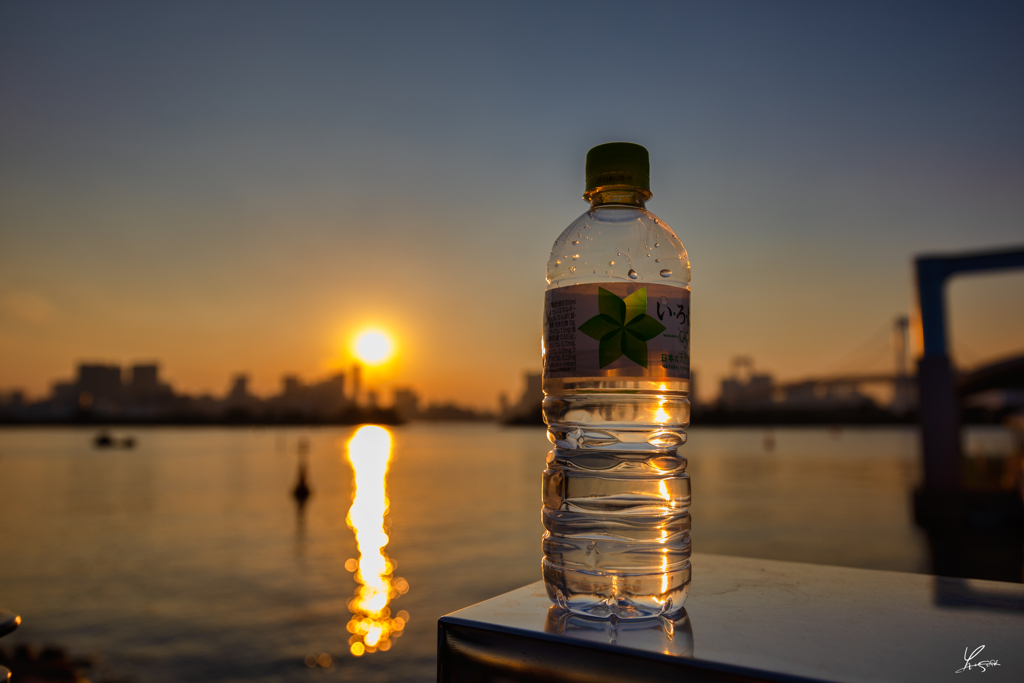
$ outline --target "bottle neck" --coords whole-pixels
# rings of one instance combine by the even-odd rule
[[[627,206],[641,208],[645,208],[645,203],[652,195],[651,191],[635,186],[602,186],[587,191],[583,196],[584,200],[589,201],[592,208],[603,206]]]

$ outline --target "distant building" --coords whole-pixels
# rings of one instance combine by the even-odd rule
[[[222,416],[224,411],[224,402],[208,394],[203,394],[199,396],[192,398],[185,397],[183,401],[184,405],[179,409],[182,415],[191,415],[202,419],[213,420]]]
[[[155,363],[150,364],[137,364],[133,365],[130,371],[130,377],[129,388],[132,395],[136,397],[152,397],[160,394],[162,388],[159,379],[159,366]]]
[[[816,411],[857,410],[876,407],[874,400],[858,391],[858,381],[839,378],[811,380],[780,385],[776,384],[771,374],[754,372],[753,361],[747,357],[737,357],[733,362],[734,375],[721,381],[718,407],[734,411],[760,411],[764,410],[810,412]]]
[[[26,404],[24,393],[20,390],[14,390],[5,395],[0,394],[0,417],[7,416],[17,418],[23,416],[25,412]]]
[[[232,379],[232,385],[227,396],[227,400],[232,401],[243,401],[252,396],[249,392],[248,387],[249,377],[245,374],[237,374]]]
[[[260,412],[263,403],[257,397],[250,393],[248,386],[249,376],[243,373],[238,373],[232,379],[232,385],[224,401],[224,413],[238,417],[250,417]]]
[[[55,382],[52,386],[50,402],[58,413],[68,416],[73,415],[79,406],[78,386],[75,382],[64,382]]]
[[[159,365],[155,363],[136,363],[129,370],[129,379],[124,388],[124,396],[120,413],[126,416],[138,419],[149,418],[156,418],[169,415],[176,409],[174,402],[173,391],[170,386],[161,382],[159,374]]]
[[[426,409],[422,410],[419,414],[420,419],[438,421],[470,421],[491,420],[495,416],[486,412],[480,412],[458,406],[452,403],[432,403]]]
[[[309,412],[310,408],[306,388],[298,377],[293,375],[287,375],[282,378],[282,390],[276,400],[275,413],[298,416]]]
[[[31,402],[26,400],[25,393],[21,390],[15,389],[6,394],[0,393],[0,422],[13,421],[18,421],[33,417],[33,413],[39,415],[38,403],[34,406]],[[45,406],[51,413],[52,411],[52,406]]]
[[[282,378],[282,389],[280,394],[267,400],[267,407],[271,415],[281,418],[292,419],[327,419],[338,416],[348,404],[344,391],[344,383],[345,377],[343,373],[339,373],[319,383],[305,384],[296,375],[287,375]]]
[[[501,416],[506,420],[525,417],[535,413],[539,414],[543,400],[543,384],[542,373],[528,372],[523,372],[524,390],[518,402],[514,405],[506,408]]]
[[[532,373],[528,372],[524,373],[525,387],[524,392],[519,401],[519,406],[530,406],[543,401],[543,392],[542,373]]]
[[[798,410],[819,410],[854,409],[875,406],[874,400],[869,397],[858,392],[855,384],[846,384],[808,381],[786,386],[781,391],[779,403],[780,408]]]
[[[117,412],[123,397],[123,390],[120,365],[90,364],[80,364],[78,368],[77,391],[78,404],[81,409],[90,411],[100,414],[112,414]]]
[[[719,402],[724,407],[748,409],[769,407],[773,402],[774,382],[772,376],[766,373],[762,374],[751,373],[745,380],[735,377],[721,380]]]
[[[296,375],[287,375],[282,378],[282,383],[283,387],[282,392],[282,397],[286,399],[293,399],[300,395],[303,388],[303,383]]]
[[[354,363],[351,370],[352,376],[352,388],[351,403],[356,406],[358,406],[360,402],[361,376],[361,365],[358,363]]]
[[[419,411],[418,407],[419,397],[412,388],[406,387],[404,388],[396,388],[394,391],[394,408],[402,419],[407,420],[411,420],[417,418]]]
[[[314,403],[317,407],[317,413],[322,416],[329,417],[338,414],[348,406],[349,402],[344,393],[345,383],[345,373],[337,373],[331,377],[311,387]]]

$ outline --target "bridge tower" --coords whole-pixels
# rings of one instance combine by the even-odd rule
[[[892,336],[891,340],[895,359],[895,370],[894,393],[890,410],[894,413],[904,415],[910,411],[915,403],[913,382],[908,373],[909,327],[909,318],[903,314],[894,319]]]

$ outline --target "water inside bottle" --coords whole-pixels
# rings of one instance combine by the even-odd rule
[[[544,577],[550,599],[565,610],[599,617],[640,618],[674,614],[682,608],[690,582],[690,483],[685,458],[678,453],[689,419],[688,380],[652,382],[647,380],[594,378],[568,381],[552,378],[545,382],[544,414],[549,425],[548,435],[555,448],[549,453],[543,477]]]

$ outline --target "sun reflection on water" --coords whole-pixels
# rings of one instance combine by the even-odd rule
[[[387,477],[392,449],[391,433],[380,426],[363,426],[358,429],[346,445],[348,460],[353,470],[353,500],[346,521],[355,534],[359,555],[359,559],[350,558],[345,565],[359,585],[348,605],[352,617],[348,624],[350,652],[356,656],[391,649],[392,639],[401,635],[410,616],[404,609],[392,617],[388,602],[409,591],[408,581],[394,576],[396,565],[383,550],[389,541],[387,515],[390,502],[387,496]]]

